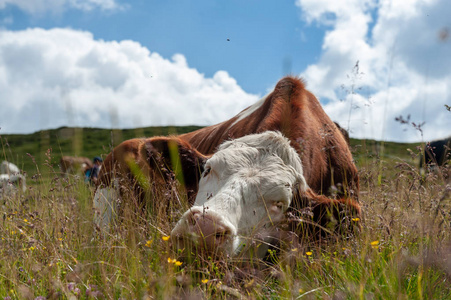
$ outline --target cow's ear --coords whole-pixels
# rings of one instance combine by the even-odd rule
[[[141,154],[146,157],[151,169],[155,170],[166,180],[176,179],[186,188],[190,202],[197,192],[198,188],[198,182],[203,171],[203,167],[208,157],[203,155],[187,142],[175,137],[157,137],[146,140],[141,150]]]
[[[309,188],[305,191],[296,191],[293,198],[289,213],[293,216],[295,221],[290,223],[292,230],[296,231],[303,230],[307,230],[309,234],[315,237],[323,237],[332,234],[352,234],[360,228],[360,222],[361,208],[357,201],[349,198],[334,199],[321,195],[317,194]]]

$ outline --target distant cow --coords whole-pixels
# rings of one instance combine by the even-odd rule
[[[91,168],[92,168],[93,164],[91,160],[89,158],[85,157],[81,157],[63,156],[60,161],[60,164],[59,164],[62,175],[64,175],[70,173],[83,173],[87,170]]]
[[[6,174],[11,175],[20,174],[20,170],[16,165],[12,163],[7,161],[3,161],[0,166],[0,174]]]
[[[15,193],[20,188],[24,193],[26,189],[26,181],[25,176],[21,174],[20,169],[16,165],[12,163],[7,161],[3,161],[0,166],[0,195],[11,195]]]
[[[199,203],[196,197],[215,197],[216,193],[198,195],[200,173],[211,172],[205,163],[216,152],[221,156],[222,150],[227,151],[228,146],[219,146],[226,141],[241,143],[240,137],[246,140],[245,136],[272,131],[279,131],[284,142],[273,142],[285,145],[289,143],[291,153],[296,153],[299,159],[284,163],[286,168],[293,168],[297,170],[296,180],[287,179],[286,183],[291,191],[297,191],[296,196],[280,199],[280,211],[285,211],[289,199],[292,199],[291,208],[295,213],[304,208],[311,208],[312,221],[322,226],[328,225],[330,220],[360,214],[360,208],[357,201],[359,186],[358,174],[347,143],[343,134],[324,112],[315,96],[306,90],[302,81],[297,78],[286,77],[277,84],[273,92],[227,121],[176,137],[166,138],[136,139],[124,142],[113,150],[107,157],[99,177],[100,185],[96,192],[94,206],[101,217],[96,221],[100,227],[111,218],[107,216],[114,208],[113,199],[121,197],[115,180],[126,180],[131,182],[138,198],[142,198],[146,182],[165,181],[174,169],[177,178],[182,177],[188,193],[190,204]],[[196,214],[191,218],[185,215],[195,226],[194,234],[217,234],[221,236],[225,234],[221,227],[203,226]],[[240,214],[240,206],[229,197],[225,205]],[[228,170],[227,162],[234,162],[233,155],[225,164],[212,174],[222,174],[222,170]],[[237,249],[230,246],[220,248],[228,254],[234,254]],[[249,147],[246,142],[241,142],[244,148],[263,148],[257,144]],[[178,154],[179,164],[170,156],[174,151]],[[177,229],[174,233],[183,239],[182,232]],[[233,239],[234,231],[227,232],[228,238]],[[295,168],[296,164],[301,164],[302,168]],[[258,172],[254,172],[255,178],[259,178]],[[267,150],[270,154],[272,149],[269,145]],[[214,232],[203,232],[207,228]],[[278,153],[271,153],[276,158]],[[270,175],[266,180],[272,180]],[[177,176],[179,172],[184,176]]]
[[[434,141],[426,144],[424,151],[424,158],[422,157],[420,161],[420,168],[422,168],[424,161],[427,166],[441,166],[445,164],[451,157],[451,137],[448,138],[441,140]]]
[[[11,175],[7,174],[0,174],[0,194],[3,195],[10,195],[14,194],[19,188],[22,192],[26,192],[26,180],[24,175],[20,174]]]

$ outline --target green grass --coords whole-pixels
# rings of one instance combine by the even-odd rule
[[[29,187],[26,193],[2,198],[0,226],[0,298],[29,299],[42,296],[53,299],[141,299],[196,298],[307,299],[451,299],[450,234],[450,190],[441,179],[440,174],[428,174],[424,177],[419,173],[417,144],[385,143],[382,156],[377,142],[351,140],[361,179],[360,201],[363,207],[362,228],[357,236],[347,239],[338,237],[318,243],[308,242],[297,245],[287,244],[281,253],[274,255],[272,263],[255,260],[245,263],[234,260],[216,261],[197,254],[191,262],[179,262],[180,256],[164,239],[186,208],[186,197],[174,182],[172,192],[154,195],[156,205],[151,213],[134,209],[132,200],[124,210],[122,223],[104,237],[94,230],[92,206],[93,189],[74,176],[60,178],[56,163],[62,154],[73,155],[75,150],[81,155],[89,157],[106,153],[123,139],[139,136],[163,135],[175,130],[180,133],[194,128],[161,128],[156,131],[148,129],[114,132],[96,129],[79,129],[82,143],[76,145],[75,139],[63,136],[64,131],[77,131],[65,128],[23,136],[2,135],[3,155],[27,170]],[[47,152],[48,147],[52,147],[52,152]]]

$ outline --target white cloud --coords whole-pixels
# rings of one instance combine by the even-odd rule
[[[219,71],[211,78],[207,78],[195,69],[189,67],[185,57],[180,54],[174,55],[171,60],[164,58],[133,41],[110,42],[94,39],[91,33],[67,29],[29,29],[22,31],[0,31],[0,89],[2,93],[0,100],[0,133],[16,132],[21,133],[31,132],[43,128],[54,128],[65,125],[92,127],[129,127],[159,125],[213,124],[225,120],[256,101],[258,97],[244,92],[233,78],[226,71]]]
[[[350,124],[351,136],[402,141],[418,141],[422,139],[421,134],[411,126],[402,125],[394,119],[399,116],[406,118],[409,114],[412,121],[418,124],[424,122],[424,141],[451,135],[451,114],[444,109],[444,104],[451,105],[451,72],[451,40],[449,39],[451,6],[451,2],[447,0],[388,0],[374,1],[346,0],[342,1],[326,0],[297,0],[296,4],[302,9],[303,18],[308,22],[329,28],[326,32],[319,61],[307,67],[302,76],[306,78],[309,88],[324,102],[328,99],[325,109],[330,116],[346,127]],[[352,68],[359,60],[359,76],[354,75]],[[351,86],[355,86],[355,94],[349,93]],[[343,84],[348,92],[343,91]],[[350,109],[351,101],[354,108]]]
[[[15,6],[24,11],[30,14],[42,14],[46,12],[59,13],[67,9],[78,9],[84,11],[91,11],[95,9],[98,9],[107,11],[111,11],[123,9],[125,6],[117,3],[115,0],[0,0],[0,10],[4,8],[9,5]]]

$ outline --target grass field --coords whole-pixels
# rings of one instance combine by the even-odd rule
[[[346,239],[336,236],[319,244],[311,242],[298,245],[287,245],[269,261],[214,260],[200,255],[190,263],[179,260],[179,253],[172,249],[167,238],[174,224],[186,209],[186,198],[175,183],[170,191],[157,196],[157,202],[166,203],[171,202],[170,206],[161,205],[151,212],[138,212],[133,209],[124,209],[122,223],[106,236],[101,236],[94,229],[92,207],[93,189],[76,176],[60,177],[57,163],[61,155],[77,155],[90,157],[107,154],[113,146],[123,140],[139,136],[163,135],[191,131],[196,127],[176,128],[149,128],[129,131],[69,128],[45,131],[30,135],[2,135],[2,159],[9,159],[27,172],[27,193],[1,198],[0,243],[0,296],[4,299],[185,299],[213,298],[288,299],[451,299],[450,186],[445,184],[442,172],[421,175],[418,168],[419,155],[418,144],[402,144],[355,140],[351,141],[361,180],[360,201],[364,209],[362,218],[354,221],[361,223],[362,229],[357,236]]]

